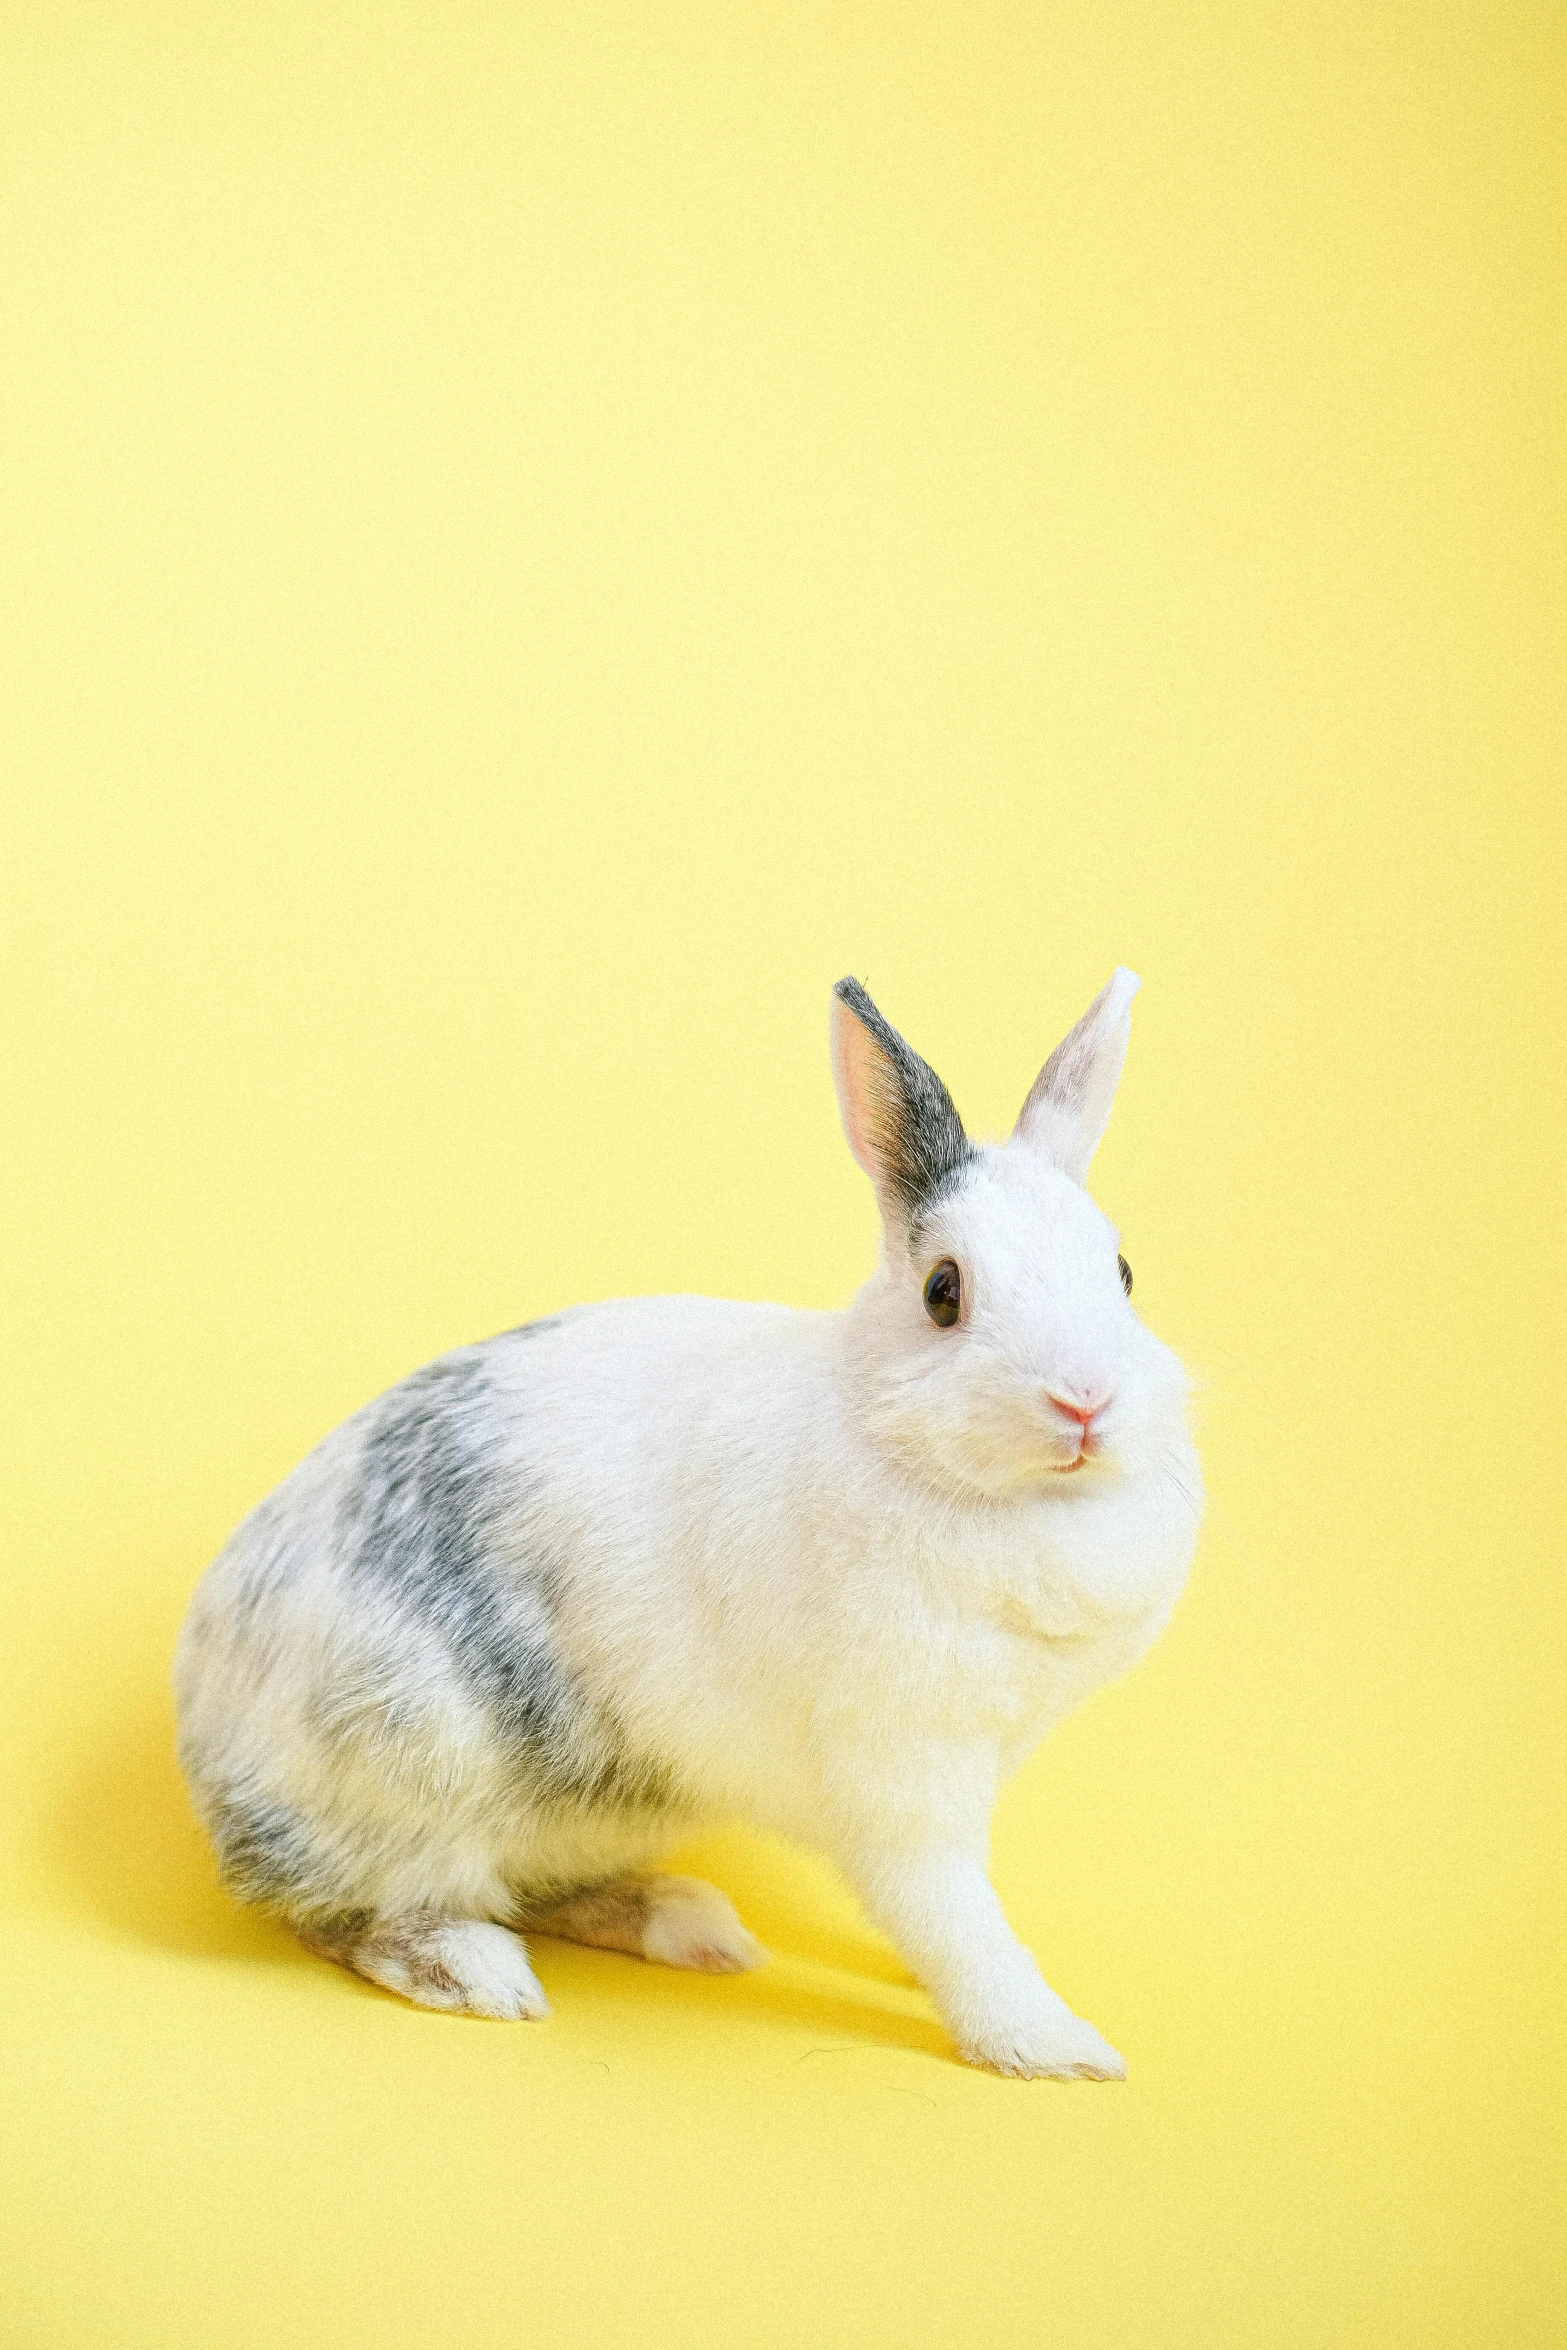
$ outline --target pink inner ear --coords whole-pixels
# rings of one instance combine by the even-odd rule
[[[1082,1182],[1109,1115],[1129,1039],[1130,1005],[1142,982],[1130,970],[1121,966],[1045,1063],[1020,1112],[1013,1134],[1044,1152],[1076,1181]]]
[[[879,1187],[883,1171],[876,1139],[878,1120],[877,1096],[881,1080],[879,1049],[857,1017],[840,1001],[835,999],[832,1008],[832,1048],[835,1082],[847,1140],[855,1160]]]

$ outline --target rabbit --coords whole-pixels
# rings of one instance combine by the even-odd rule
[[[885,1238],[877,1270],[842,1312],[669,1295],[579,1306],[441,1356],[345,1421],[242,1524],[197,1586],[174,1661],[180,1760],[229,1887],[283,1917],[308,1947],[423,2006],[503,2019],[548,2012],[522,1936],[530,1930],[714,1973],[752,1968],[766,1957],[721,1892],[656,1865],[699,1826],[739,1819],[829,1854],[930,1994],[964,2059],[1011,2076],[1122,2079],[1122,2057],[1051,1989],[1007,1921],[987,1873],[989,1819],[1001,1784],[1070,1708],[1145,1652],[1169,1617],[1194,1554],[1201,1495],[1181,1364],[1138,1320],[1116,1232],[1083,1186],[1122,1069],[1138,977],[1121,968],[1045,1064],[1006,1144],[972,1143],[945,1087],[851,978],[832,991],[832,1058],[846,1141],[876,1191]]]

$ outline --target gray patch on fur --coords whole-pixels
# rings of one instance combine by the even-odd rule
[[[658,1881],[632,1877],[609,1879],[562,1898],[522,1905],[519,1918],[534,1930],[587,1945],[640,1955]]]
[[[978,1155],[966,1136],[959,1116],[943,1081],[882,1016],[862,984],[847,976],[833,989],[836,996],[860,1022],[880,1048],[884,1077],[870,1105],[875,1143],[912,1233],[938,1196],[952,1186]]]
[[[482,1350],[440,1360],[412,1376],[382,1402],[366,1438],[358,1478],[340,1506],[340,1554],[348,1571],[371,1581],[442,1646],[460,1676],[485,1708],[514,1763],[521,1793],[563,1804],[638,1810],[679,1808],[672,1772],[655,1759],[634,1752],[609,1707],[574,1686],[551,1635],[550,1618],[571,1563],[543,1526],[538,1500],[496,1475],[498,1432]]]
[[[225,1882],[239,1898],[260,1905],[293,1911],[330,1898],[333,1879],[304,1820],[286,1805],[241,1787],[231,1786],[213,1793],[206,1807],[207,1822]]]
[[[352,1962],[348,1955],[374,1925],[375,1913],[368,1908],[321,1910],[292,1920],[295,1930],[305,1945],[346,1965]]]
[[[371,1981],[383,1981],[387,1966],[404,1971],[403,1994],[427,2004],[459,2009],[467,2004],[464,1984],[436,1954],[451,1921],[438,1914],[416,1912],[382,1919],[362,1910],[337,1912],[295,1921],[295,1930],[307,1948]]]

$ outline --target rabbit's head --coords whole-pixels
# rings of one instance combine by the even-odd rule
[[[845,978],[833,992],[833,1064],[847,1140],[878,1194],[886,1242],[883,1264],[851,1309],[849,1329],[856,1397],[870,1426],[908,1468],[932,1483],[998,1497],[1035,1490],[1083,1493],[1153,1462],[1183,1418],[1186,1383],[1179,1361],[1138,1319],[1115,1229],[1083,1188],[1089,1163],[1107,1120],[1128,1043],[1135,974],[1120,968],[1043,1067],[1004,1146],[971,1143],[942,1081],[884,1020],[859,982]]]

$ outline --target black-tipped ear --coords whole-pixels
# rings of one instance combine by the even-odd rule
[[[853,1155],[874,1183],[888,1229],[906,1235],[937,1193],[947,1186],[974,1154],[944,1083],[888,1024],[858,980],[845,977],[834,989],[832,1040],[834,1073],[845,1132]]]

